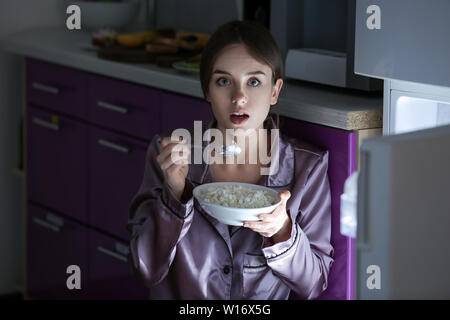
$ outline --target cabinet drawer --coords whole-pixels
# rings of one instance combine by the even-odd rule
[[[78,224],[59,215],[29,203],[28,206],[27,250],[26,257],[27,287],[28,295],[34,299],[84,299],[87,293],[86,288],[88,270],[87,265],[87,229]],[[72,265],[77,265],[80,269],[80,279],[81,289],[68,289],[67,284],[68,278],[75,274],[73,271],[67,273],[67,268]],[[75,281],[68,281],[73,284]]]
[[[89,206],[90,210],[89,219],[90,224],[124,239],[130,238],[126,229],[129,206],[133,197],[136,193],[142,181],[146,151],[149,144],[137,140],[104,130],[96,128],[91,128],[90,133],[90,155],[89,172],[90,181]]]
[[[95,123],[108,128],[126,133],[130,135],[149,140],[153,137],[153,135],[160,132],[160,109],[159,92],[154,89],[104,77],[92,75],[89,78],[89,118],[91,122]]]
[[[331,196],[331,243],[334,249],[334,261],[328,277],[328,288],[317,298],[320,300],[336,300],[353,299],[353,275],[353,240],[341,234],[340,229],[340,197],[344,190],[344,184],[346,180],[356,168],[356,139],[357,133],[353,131],[348,131],[292,119],[285,117],[280,117],[280,128],[283,133],[291,137],[304,141],[329,151],[328,174]],[[300,298],[292,291],[291,298],[295,300]]]
[[[87,119],[87,74],[81,71],[45,62],[32,59],[27,59],[27,98],[30,103],[55,110],[64,114],[75,116],[80,118]]]
[[[52,113],[28,106],[27,116],[27,186],[29,199],[83,221],[87,221],[87,164],[88,130],[87,126],[79,122],[60,115],[56,113]]]
[[[127,259],[129,251],[129,247],[127,243],[118,241],[99,232],[90,229],[89,234],[89,260],[90,264],[89,273],[89,298],[96,299],[148,299],[149,293],[147,288],[136,279],[130,272]]]
[[[162,125],[161,132],[165,132],[172,129],[183,128],[187,129],[194,128],[194,121],[201,121],[205,124],[208,124],[212,120],[213,116],[210,105],[203,100],[173,93],[163,92],[165,93],[161,93],[162,119]]]

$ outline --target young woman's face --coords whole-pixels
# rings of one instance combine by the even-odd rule
[[[226,47],[220,51],[213,66],[212,75],[206,100],[211,103],[213,113],[218,123],[219,129],[255,129],[262,128],[264,121],[268,114],[271,105],[276,104],[283,81],[279,78],[274,86],[272,83],[272,71],[270,67],[253,56],[246,46],[239,44],[234,44]]]

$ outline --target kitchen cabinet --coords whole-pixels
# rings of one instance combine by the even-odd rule
[[[88,247],[89,275],[89,299],[107,299],[111,300],[115,299],[126,300],[144,299],[148,298],[148,290],[136,280],[130,277],[130,272],[127,261],[127,256],[129,252],[128,242],[119,241],[94,230],[89,230],[88,235],[89,249]]]
[[[341,235],[340,230],[340,196],[343,192],[344,182],[356,169],[357,137],[357,133],[353,131],[348,131],[314,124],[282,117],[280,121],[280,127],[283,132],[288,135],[297,137],[314,144],[329,152],[329,158],[328,177],[330,182],[331,198],[331,210],[332,220],[331,243],[334,249],[334,253],[335,259],[329,273],[329,287],[320,295],[319,299],[353,299],[353,276],[352,267],[354,262],[353,249],[354,243],[353,239]]]
[[[51,208],[81,221],[87,222],[87,198],[86,191],[88,187],[87,180],[87,151],[88,125],[53,111],[39,109],[29,105],[27,112],[27,123],[28,159],[27,178],[28,199],[44,204]]]
[[[86,103],[87,89],[87,83],[83,72],[73,69],[33,59],[29,59],[27,66],[27,99],[29,103],[39,106],[43,106],[66,115],[70,115],[82,119],[86,119],[87,115],[87,107]]]
[[[177,94],[176,93],[162,92],[161,97],[161,102],[164,107],[162,111],[161,132],[167,132],[167,131],[179,128],[184,128],[188,129],[194,127],[194,121],[202,121],[204,124],[209,122],[213,116],[209,103],[199,99]]]
[[[97,124],[103,127],[121,132],[136,137],[147,140],[160,131],[161,111],[160,92],[151,88],[96,75],[87,75],[89,84],[88,95],[88,113],[90,122]]]
[[[148,299],[148,290],[134,279],[123,260],[126,255],[128,234],[126,230],[128,207],[142,179],[146,150],[151,137],[160,130],[160,109],[159,92],[153,89],[102,77],[31,59],[27,63],[27,163],[26,170],[29,226],[27,230],[27,293],[30,298],[43,299]],[[66,270],[69,265],[78,265],[82,271],[82,290],[69,290],[66,285],[67,277]]]
[[[129,236],[126,228],[129,206],[142,180],[146,152],[150,141],[155,134],[177,127],[191,127],[194,120],[209,122],[212,116],[209,105],[201,100],[119,80],[88,73],[33,59],[27,59],[27,164],[26,168],[29,227],[27,233],[27,256],[28,294],[30,298],[49,299],[59,298],[68,299],[148,299],[148,290],[131,275],[127,262]],[[65,269],[72,264],[82,266],[86,273],[81,291],[67,290]],[[41,278],[36,277],[42,273],[46,275]],[[55,221],[63,226],[54,225]]]
[[[144,164],[148,143],[109,131],[92,127],[90,130],[89,153],[90,151],[89,170],[89,180],[90,190],[88,195],[89,199],[89,224],[93,226],[106,231],[123,239],[128,239],[128,234],[126,227],[128,216],[128,210],[131,200],[142,180],[143,174]]]
[[[87,229],[79,224],[51,210],[43,208],[33,203],[28,203],[27,228],[26,274],[27,282],[27,294],[34,299],[86,299],[88,286],[87,281],[88,259],[87,261],[88,250]],[[80,269],[80,278],[81,290],[76,289],[68,290],[66,282],[70,274],[67,274],[67,268],[72,265],[77,265]]]

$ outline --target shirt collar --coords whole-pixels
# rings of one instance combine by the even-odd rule
[[[280,132],[278,142],[278,169],[274,170],[273,174],[267,175],[263,175],[259,183],[268,187],[288,187],[293,182],[294,176],[294,169],[295,165],[294,150],[293,146],[288,142],[286,137]],[[202,164],[198,165],[190,166],[190,171],[189,173],[191,181],[196,184],[201,184],[213,182],[213,178],[211,174],[211,170],[210,166],[202,160]],[[277,128],[274,119],[269,115],[264,122],[264,128],[269,130]],[[203,128],[202,135],[210,128],[215,128],[217,123],[216,119],[213,119]],[[203,151],[209,143],[211,139],[210,135],[205,135],[205,140],[202,141]],[[274,157],[273,161],[277,161],[276,157]],[[193,149],[192,152],[196,152]]]

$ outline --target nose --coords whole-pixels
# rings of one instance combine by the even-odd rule
[[[237,88],[233,95],[232,99],[232,103],[234,104],[241,105],[245,104],[248,100],[246,93],[240,88]]]

